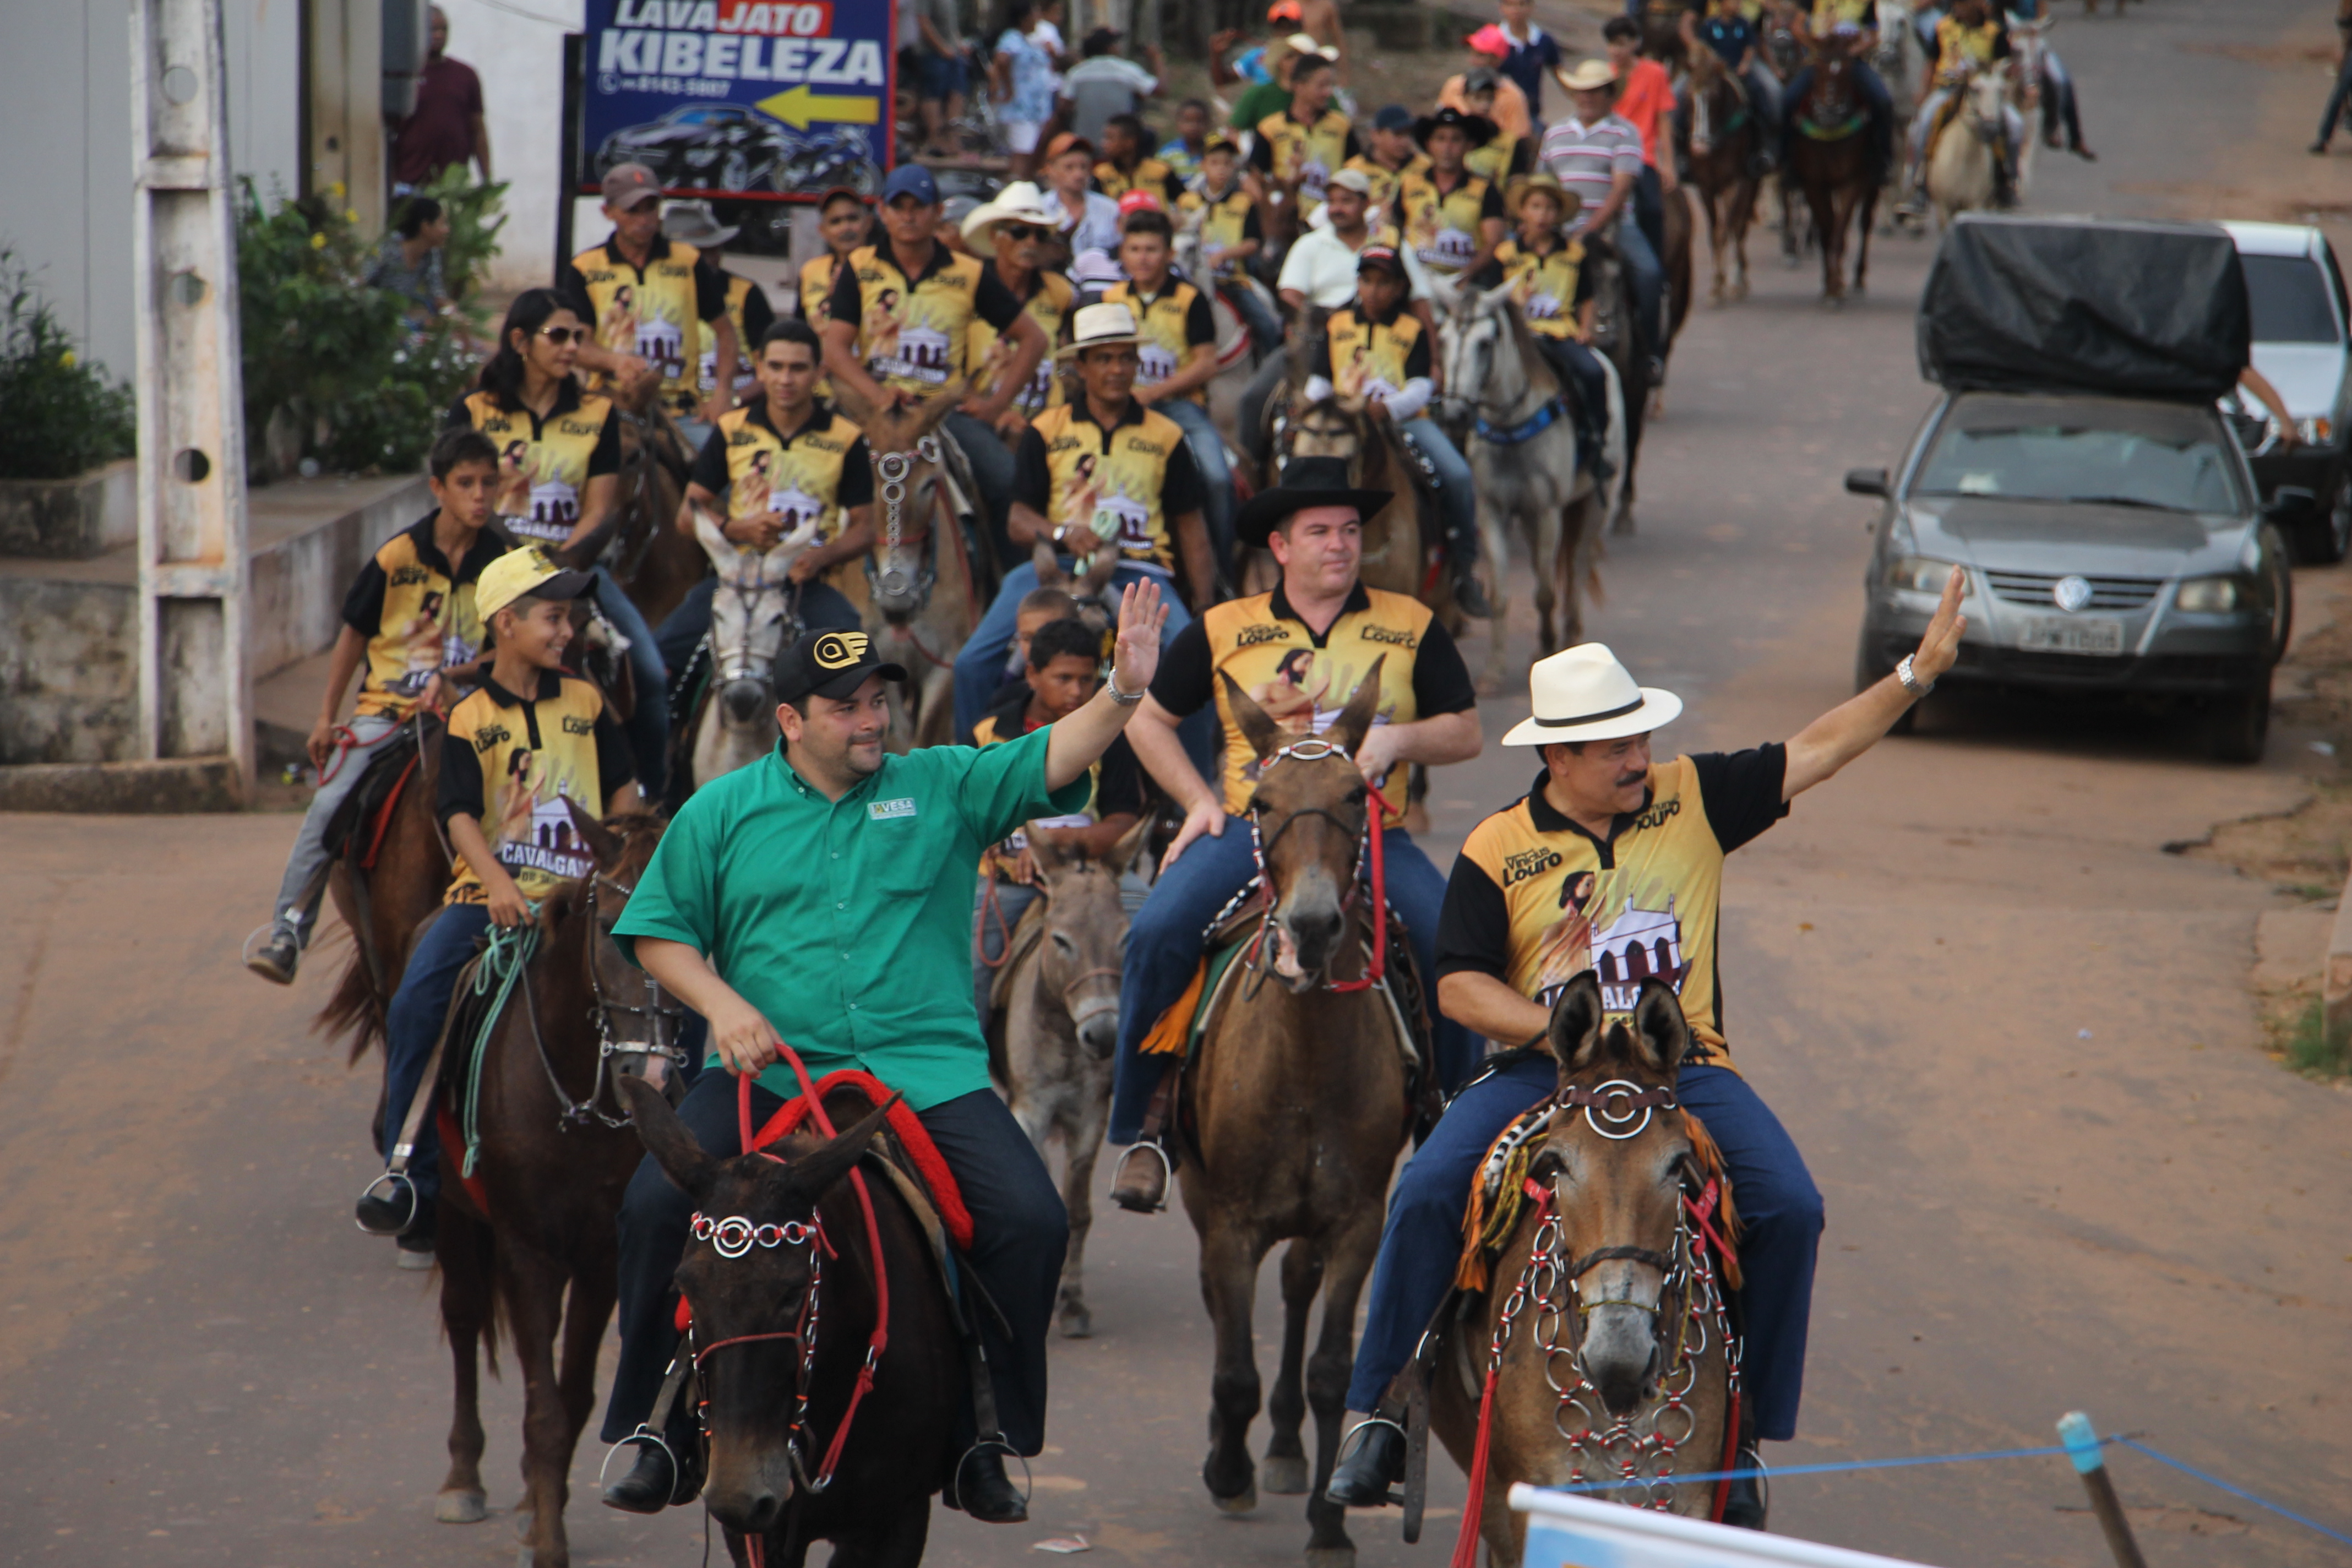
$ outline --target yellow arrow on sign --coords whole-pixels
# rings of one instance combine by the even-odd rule
[[[879,100],[873,96],[833,96],[814,94],[803,85],[758,101],[759,110],[799,130],[806,130],[812,121],[821,121],[865,124],[878,123]]]

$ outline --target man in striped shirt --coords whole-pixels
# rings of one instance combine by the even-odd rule
[[[1576,232],[1600,233],[1628,206],[1644,163],[1643,138],[1633,124],[1613,111],[1617,76],[1608,61],[1588,58],[1560,79],[1572,98],[1571,114],[1548,128],[1542,144],[1541,162],[1581,203]],[[1656,362],[1662,338],[1663,268],[1638,222],[1619,223],[1614,243],[1632,286],[1643,353],[1651,357],[1653,380],[1663,374]]]

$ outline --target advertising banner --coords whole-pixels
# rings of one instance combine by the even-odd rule
[[[672,195],[722,199],[811,200],[835,185],[874,195],[893,157],[895,57],[892,0],[589,0],[583,63],[580,190],[593,195],[606,169],[632,161],[650,167]]]
[[[1535,1488],[1517,1482],[1508,1491],[1508,1505],[1529,1515],[1522,1568],[1923,1568],[1909,1562]]]

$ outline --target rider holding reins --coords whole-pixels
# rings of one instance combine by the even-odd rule
[[[856,631],[809,634],[779,662],[778,750],[700,788],[670,824],[614,929],[621,948],[667,991],[709,1020],[711,1058],[677,1112],[705,1152],[721,1160],[740,1153],[738,1075],[757,1074],[751,1111],[761,1124],[800,1090],[781,1053],[788,1041],[814,1079],[843,1068],[865,1069],[906,1099],[950,1169],[973,1221],[974,1245],[961,1258],[1000,1311],[974,1311],[1003,1431],[968,1429],[949,1500],[985,1522],[1018,1522],[1027,1508],[1003,1471],[1003,1453],[1042,1450],[1046,1406],[1046,1342],[1069,1231],[1062,1200],[1041,1158],[994,1089],[969,985],[974,878],[982,852],[1030,819],[1077,812],[1091,796],[1090,769],[1126,725],[1158,667],[1164,607],[1154,583],[1124,592],[1114,663],[1100,692],[1050,725],[984,750],[946,745],[888,755],[887,684],[907,679]],[[622,1344],[604,1428],[607,1441],[625,1439],[648,1419],[677,1342],[674,1279],[694,1205],[649,1157],[628,1186],[620,1215],[619,1305]],[[649,1445],[604,1500],[628,1511],[657,1513],[672,1495],[669,1460]]]
[[[1531,673],[1532,717],[1506,735],[1504,745],[1537,747],[1542,764],[1527,795],[1474,828],[1449,879],[1436,959],[1438,1005],[1461,1026],[1512,1046],[1459,1096],[1401,1175],[1392,1194],[1347,1406],[1371,1415],[1327,1489],[1336,1503],[1376,1506],[1402,1472],[1404,1441],[1388,1391],[1445,1296],[1463,1245],[1462,1217],[1474,1173],[1507,1123],[1557,1089],[1558,1070],[1544,1045],[1554,997],[1580,973],[1597,971],[1608,1011],[1630,1013],[1641,976],[1656,974],[1675,984],[1693,1039],[1675,1092],[1722,1149],[1742,1226],[1744,1331],[1741,1370],[1757,1440],[1789,1441],[1795,1434],[1822,1202],[1792,1141],[1731,1062],[1718,984],[1718,914],[1725,858],[1785,816],[1789,803],[1867,751],[1953,664],[1966,623],[1959,611],[1966,574],[1955,567],[1918,648],[1893,675],[1819,718],[1787,743],[1654,762],[1651,736],[1682,710],[1673,693],[1640,687],[1604,646],[1585,644],[1538,662]],[[1753,1479],[1733,1482],[1725,1522],[1763,1528],[1763,1501]]]
[[[1957,95],[1975,75],[2005,68],[2013,54],[2005,20],[2000,7],[1983,0],[1954,0],[1948,14],[1937,20],[1927,71],[1933,87],[1917,110],[1908,132],[1906,184],[1909,193],[1899,210],[1915,215],[1925,213],[1927,168],[1932,143]],[[2015,107],[2003,100],[2000,147],[1995,161],[1995,205],[2009,205],[2013,200],[2018,157],[2024,134],[2023,119]]]

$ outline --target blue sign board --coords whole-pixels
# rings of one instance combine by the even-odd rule
[[[892,0],[587,0],[582,127],[582,190],[593,194],[606,169],[629,161],[647,165],[673,195],[720,199],[812,200],[829,189],[845,186],[872,196],[893,161],[895,56]]]

